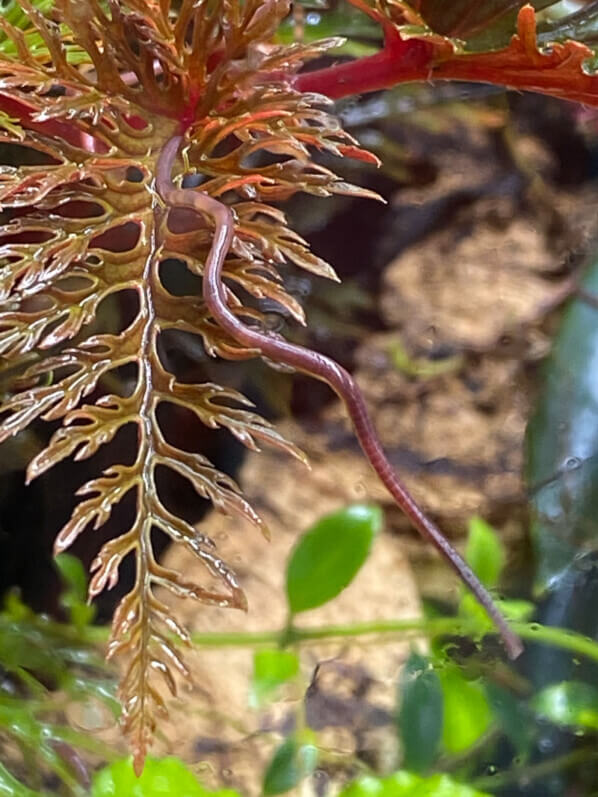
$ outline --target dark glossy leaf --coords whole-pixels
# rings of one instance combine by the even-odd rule
[[[593,3],[580,9],[576,12],[544,25],[539,29],[539,42],[549,42],[571,40],[594,44],[598,43],[598,7]]]
[[[313,772],[317,764],[318,756],[317,747],[309,742],[300,741],[293,736],[282,743],[276,751],[264,775],[263,790],[263,795],[273,795],[285,793],[296,787],[302,780]]]
[[[477,742],[490,726],[493,718],[491,709],[482,684],[476,681],[468,681],[461,673],[458,667],[449,664],[438,673],[443,692],[444,704],[443,746],[449,754],[460,754]]]
[[[437,674],[426,658],[413,653],[406,664],[401,677],[399,698],[400,706],[398,717],[398,725],[403,752],[403,763],[406,768],[418,772],[425,771],[435,760],[443,729],[443,691]]]
[[[565,681],[560,683],[550,685],[534,696],[531,702],[532,708],[541,716],[558,725],[573,728],[598,730],[598,688],[586,683],[577,681]]]
[[[513,31],[516,12],[529,0],[450,0],[418,0],[412,0],[411,4],[418,8],[426,21],[434,31],[447,35],[466,39],[489,28],[500,28],[499,22],[505,27],[505,18]],[[536,0],[531,4],[538,10],[555,4],[558,0]]]
[[[581,297],[571,302],[566,310],[544,372],[544,386],[533,415],[528,425],[526,440],[527,455],[526,474],[531,496],[532,517],[531,534],[537,568],[535,588],[543,590],[561,576],[583,548],[594,547],[597,534],[598,500],[598,382],[596,355],[598,348],[598,309]],[[598,297],[598,261],[588,269],[581,287],[588,294]]]
[[[299,659],[295,653],[288,651],[276,649],[255,651],[254,660],[253,675],[250,694],[250,703],[254,706],[258,706],[276,690],[279,686],[295,677],[299,670]]]
[[[130,759],[121,759],[104,768],[94,776],[91,797],[166,797],[170,795],[181,797],[240,797],[237,791],[227,789],[215,791],[209,791],[200,784],[190,770],[177,758],[154,759],[148,757],[142,775],[137,779]]]
[[[294,550],[287,567],[286,590],[290,610],[293,614],[321,606],[335,597],[350,583],[367,558],[374,538],[382,526],[382,514],[380,508],[364,505],[356,505],[329,515],[321,520],[303,536]]]
[[[529,708],[521,701],[516,698],[512,693],[492,682],[488,681],[485,685],[486,692],[490,706],[505,735],[521,755],[528,752],[533,742],[534,724],[531,720]]]
[[[493,528],[479,517],[475,517],[470,520],[469,527],[469,533],[465,557],[468,563],[483,584],[487,587],[491,588],[496,586],[505,563],[505,554],[504,547]]]

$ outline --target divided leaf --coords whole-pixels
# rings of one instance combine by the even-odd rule
[[[124,464],[115,462],[79,488],[80,501],[56,539],[56,552],[65,551],[85,530],[115,522],[114,509],[126,498],[136,505],[132,521],[103,546],[93,562],[89,597],[116,586],[122,561],[131,554],[136,560],[136,584],[116,609],[108,656],[123,656],[122,715],[139,773],[158,718],[166,711],[165,692],[176,693],[176,678],[189,673],[174,640],[187,645],[190,639],[157,590],[223,607],[246,608],[246,600],[233,572],[219,559],[213,542],[162,502],[156,472],[168,468],[220,511],[266,529],[233,480],[199,452],[183,449],[163,423],[164,408],[189,414],[209,428],[226,430],[253,451],[265,442],[302,459],[303,454],[254,411],[240,393],[217,385],[182,382],[162,354],[161,335],[171,332],[195,335],[209,355],[235,360],[253,357],[218,328],[198,295],[176,295],[167,288],[173,260],[200,276],[213,240],[207,219],[164,207],[154,188],[156,164],[164,143],[184,125],[187,139],[177,173],[202,174],[201,190],[231,205],[236,219],[235,237],[224,268],[232,311],[260,325],[265,320],[251,299],[270,298],[302,322],[302,308],[285,290],[277,266],[289,262],[324,278],[335,274],[288,225],[282,211],[269,205],[301,191],[317,196],[360,193],[310,158],[315,149],[374,162],[321,106],[324,99],[294,91],[288,78],[303,62],[336,45],[336,40],[308,45],[271,45],[269,40],[289,8],[287,0],[112,0],[61,0],[36,6],[22,0],[18,15],[12,4],[0,21],[0,140],[12,161],[0,166],[0,372],[4,381],[0,409],[0,443],[37,420],[61,422],[46,447],[29,463],[29,482],[67,458],[87,461],[135,427],[137,447]],[[209,582],[203,587],[157,563],[151,539],[155,529],[190,549],[204,568]]]

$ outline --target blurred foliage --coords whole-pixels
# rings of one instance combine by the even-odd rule
[[[476,790],[454,780],[446,775],[435,775],[428,778],[423,778],[411,773],[402,771],[385,778],[379,778],[368,776],[360,779],[346,788],[341,792],[340,797],[489,797],[484,793]]]
[[[561,681],[534,693],[527,681],[480,640],[492,628],[487,618],[479,615],[463,594],[453,621],[450,617],[443,633],[432,632],[434,620],[430,620],[431,646],[426,654],[414,651],[400,674],[397,692],[396,728],[401,750],[396,773],[380,778],[374,770],[351,781],[341,793],[345,797],[366,795],[428,797],[479,797],[492,791],[491,780],[535,778],[534,749],[547,725],[573,732],[592,761],[594,737],[598,729],[598,692],[593,685],[580,681]],[[101,702],[116,718],[118,711],[111,680],[89,640],[104,633],[88,626],[93,614],[83,600],[86,585],[82,567],[74,558],[61,556],[59,567],[66,588],[60,601],[70,615],[68,624],[35,615],[13,595],[0,615],[0,661],[5,676],[0,688],[0,738],[9,739],[15,754],[0,767],[0,792],[20,797],[47,795],[48,775],[58,778],[64,793],[84,797],[154,797],[171,793],[183,797],[238,797],[239,793],[229,789],[210,792],[178,758],[149,759],[141,778],[136,779],[130,759],[113,760],[95,774],[88,793],[89,762],[113,757],[90,733],[69,728],[64,720],[65,706],[88,701]],[[307,530],[291,555],[287,572],[294,586],[286,586],[290,606],[330,601],[351,582],[366,560],[383,523],[380,509],[356,504],[327,516]],[[317,729],[308,726],[303,699],[297,703],[296,726],[277,743],[263,774],[263,795],[284,794],[327,769],[330,759]],[[279,699],[283,685],[292,685],[295,696],[306,691],[300,650],[268,647],[255,650],[253,675],[248,690],[250,707],[262,711]],[[506,563],[505,550],[493,528],[480,518],[472,518],[466,552],[470,564],[491,589],[499,586]],[[462,655],[463,627],[481,638],[466,656]],[[290,626],[278,632],[280,645],[293,644],[296,627]],[[501,761],[501,774],[489,777],[487,761]],[[354,772],[357,761],[350,755],[345,762],[347,773]],[[566,641],[566,632],[552,629],[556,643]],[[517,627],[531,638],[533,625]],[[345,628],[348,637],[358,629],[350,625]],[[503,608],[521,602],[502,600]],[[426,618],[421,621],[422,633],[426,633]],[[511,750],[505,761],[504,744]],[[553,769],[559,771],[560,761],[556,759]],[[440,774],[447,767],[451,775]]]
[[[67,794],[80,795],[86,792],[88,776],[82,753],[102,758],[111,756],[110,750],[83,729],[78,730],[68,725],[65,712],[78,704],[83,711],[102,712],[114,722],[120,713],[112,674],[108,672],[102,657],[89,642],[85,634],[92,612],[81,600],[85,590],[85,575],[81,563],[73,557],[63,557],[60,563],[60,571],[64,579],[63,604],[68,610],[69,623],[60,623],[32,612],[13,594],[9,596],[0,615],[0,743],[9,752],[0,768],[0,794],[30,795],[39,793],[28,788],[43,790],[51,775],[57,778]]]
[[[172,795],[178,797],[239,797],[238,792],[227,789],[211,791],[204,788],[189,769],[177,758],[171,757],[158,760],[150,757],[146,760],[144,770],[141,776],[137,778],[130,758],[117,760],[94,776],[91,797],[165,797]]]

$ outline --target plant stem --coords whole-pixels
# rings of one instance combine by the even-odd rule
[[[479,635],[491,632],[490,627],[482,627],[477,620],[448,617],[444,618],[403,620],[383,620],[346,625],[335,625],[312,628],[300,628],[293,626],[280,631],[236,632],[197,632],[191,635],[193,644],[202,647],[251,647],[263,645],[283,645],[368,636],[382,636],[395,637],[400,634],[410,638],[425,636],[436,637],[446,635]],[[525,623],[512,623],[511,627],[522,638],[535,643],[551,645],[598,662],[598,643],[578,633],[564,629]]]
[[[490,626],[481,625],[477,619],[452,617],[433,618],[435,619],[381,620],[343,625],[332,625],[309,628],[301,628],[291,625],[279,630],[270,630],[250,632],[196,632],[191,634],[192,643],[199,647],[256,647],[264,645],[285,646],[300,643],[311,643],[319,641],[369,636],[386,637],[406,636],[410,638],[427,636],[434,638],[445,635],[461,635],[478,636],[494,632]],[[534,643],[550,645],[598,662],[598,642],[572,630],[533,623],[511,623],[511,627],[521,638]],[[75,640],[92,644],[101,644],[109,637],[109,627],[88,626],[81,631],[67,636]],[[57,631],[62,629],[61,624],[53,623]]]
[[[473,781],[472,786],[478,790],[489,789],[493,790],[518,783],[523,783],[546,776],[577,765],[598,759],[598,752],[593,748],[584,748],[553,759],[544,761],[540,763],[517,767],[497,775],[480,777]]]

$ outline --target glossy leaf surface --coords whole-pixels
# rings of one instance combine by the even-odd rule
[[[526,476],[531,493],[532,517],[531,533],[537,565],[536,589],[544,590],[567,569],[574,557],[585,550],[596,547],[598,507],[598,455],[598,370],[595,365],[598,348],[598,308],[582,297],[571,301],[565,312],[550,355],[544,370],[544,385],[534,413],[528,425],[526,442],[527,454]],[[581,288],[591,296],[598,296],[598,262],[590,265]]]
[[[468,538],[465,556],[466,560],[480,580],[485,586],[491,588],[497,586],[499,578],[505,563],[505,555],[504,546],[491,526],[480,518],[475,517],[470,520]]]
[[[442,735],[443,725],[443,692],[439,677],[427,659],[417,654],[412,654],[406,664],[402,673],[400,683],[400,704],[398,718],[398,725],[403,753],[403,763],[406,768],[418,772],[425,771],[435,760]]]
[[[579,681],[565,681],[560,683],[550,685],[534,696],[531,702],[532,708],[542,717],[560,726],[598,731],[598,690],[595,686]]]
[[[449,665],[439,671],[439,677],[442,688],[444,700],[444,721],[442,739],[445,750],[451,754],[458,754],[465,751],[478,741],[489,728],[493,719],[491,709],[483,687],[480,682],[467,680],[457,666]]]
[[[373,541],[382,524],[382,516],[380,508],[364,505],[356,505],[330,515],[321,520],[303,536],[295,548],[287,565],[286,588],[289,607],[292,614],[315,608],[331,600],[348,586],[368,557]]]
[[[318,758],[318,751],[316,746],[310,742],[294,737],[290,737],[281,744],[275,752],[265,772],[263,784],[263,795],[275,795],[285,793],[299,785],[301,781],[315,770]]]

